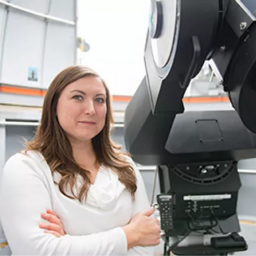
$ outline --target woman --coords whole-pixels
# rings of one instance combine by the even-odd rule
[[[13,255],[152,255],[152,246],[159,244],[160,230],[158,221],[150,217],[153,212],[149,205],[142,178],[136,167],[130,158],[126,156],[110,141],[110,127],[113,122],[109,91],[105,83],[95,72],[88,68],[80,66],[72,66],[59,73],[52,82],[47,92],[43,105],[41,123],[33,141],[29,142],[25,151],[16,154],[7,161],[3,171],[0,202],[0,217],[5,234]],[[58,238],[48,232],[44,232],[41,216],[47,209],[53,211],[60,219],[66,234]]]

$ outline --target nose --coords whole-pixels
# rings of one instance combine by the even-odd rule
[[[91,100],[89,100],[85,102],[84,110],[85,114],[87,114],[91,115],[95,114],[95,109],[94,102]]]

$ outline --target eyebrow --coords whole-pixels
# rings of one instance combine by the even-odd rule
[[[84,91],[78,90],[75,89],[75,90],[70,91],[70,93],[74,92],[78,92],[84,95],[86,94]],[[105,96],[105,97],[107,96],[103,93],[100,93],[95,96]]]
[[[73,90],[71,91],[70,92],[70,93],[74,92],[78,92],[84,95],[85,95],[85,92],[80,90]]]
[[[99,93],[101,94],[97,94],[96,96],[105,96],[105,97],[107,96],[103,93]]]

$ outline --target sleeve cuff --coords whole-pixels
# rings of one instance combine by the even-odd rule
[[[115,256],[126,256],[127,254],[127,239],[124,230],[120,227],[110,230],[108,235],[109,237],[109,241],[108,246],[109,254]]]
[[[117,250],[114,253],[114,255],[127,255],[127,240],[124,230],[120,227],[115,229],[116,235],[117,238],[118,236],[118,242],[117,240],[118,245],[116,247]]]

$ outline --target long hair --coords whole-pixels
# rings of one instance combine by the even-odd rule
[[[120,147],[116,146],[111,139],[110,133],[112,124],[114,123],[109,90],[105,82],[98,74],[88,67],[80,66],[70,66],[58,74],[54,79],[50,85],[45,96],[43,105],[41,121],[33,140],[27,143],[26,151],[35,150],[41,153],[49,166],[53,175],[56,172],[60,174],[61,179],[58,183],[59,189],[64,195],[72,199],[85,200],[90,186],[90,181],[88,176],[89,172],[78,165],[74,159],[71,145],[64,131],[57,120],[56,111],[59,97],[65,87],[78,79],[85,77],[97,77],[101,80],[106,91],[106,102],[107,110],[105,124],[101,132],[92,139],[92,143],[98,162],[112,169],[118,176],[120,182],[124,184],[126,188],[131,194],[133,198],[137,189],[136,180],[136,176],[132,167],[126,160],[123,153],[120,151]],[[84,182],[79,190],[75,193],[75,186],[78,176],[82,177]]]

